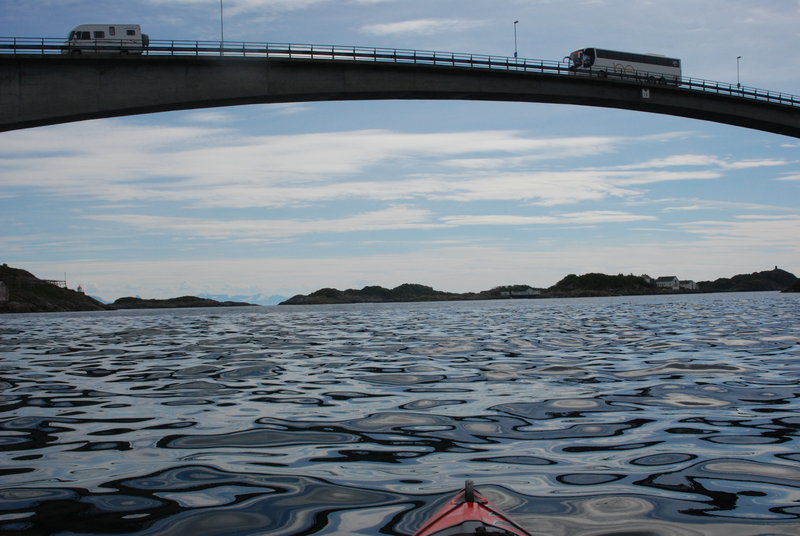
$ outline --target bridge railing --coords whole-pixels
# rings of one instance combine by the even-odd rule
[[[480,69],[507,70],[544,74],[595,77],[606,76],[613,80],[644,85],[658,84],[657,77],[651,77],[644,73],[636,74],[602,73],[598,71],[570,69],[567,62],[474,54],[402,49],[330,45],[173,40],[151,40],[145,48],[125,48],[102,46],[68,46],[63,38],[0,37],[0,54],[64,54],[121,53],[142,54],[150,56],[203,56],[250,57],[368,62],[407,63]],[[684,77],[672,85],[688,90],[727,95],[741,98],[782,104],[792,106],[800,106],[800,96],[740,85],[688,77]]]

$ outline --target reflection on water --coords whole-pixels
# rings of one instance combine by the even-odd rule
[[[315,534],[410,534],[469,477],[483,492],[535,534],[755,535],[800,533],[800,405],[800,297],[771,293],[725,295],[417,304],[139,311],[109,313],[9,315],[0,318],[0,532],[27,534]]]

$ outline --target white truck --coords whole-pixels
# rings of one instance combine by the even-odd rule
[[[67,41],[62,49],[62,53],[67,54],[98,53],[133,54],[140,54],[149,46],[149,36],[142,33],[139,25],[131,24],[85,24],[74,27],[70,32]]]

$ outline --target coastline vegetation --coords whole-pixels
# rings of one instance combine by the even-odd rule
[[[412,302],[417,301],[440,301],[561,298],[716,292],[771,291],[800,292],[800,280],[793,274],[775,267],[775,269],[697,283],[697,290],[675,290],[659,288],[654,281],[635,275],[588,273],[583,275],[569,274],[549,288],[536,288],[525,284],[499,286],[485,291],[461,293],[443,292],[426,285],[406,283],[390,289],[375,285],[357,289],[340,290],[332,288],[323,288],[306,295],[297,295],[280,303],[286,305]],[[0,313],[54,312],[69,311],[92,311],[133,309],[248,306],[254,304],[188,296],[166,299],[144,299],[137,297],[123,297],[108,305],[79,291],[66,288],[66,282],[54,282],[40,279],[29,272],[3,264],[0,268]]]

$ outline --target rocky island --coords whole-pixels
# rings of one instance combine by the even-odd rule
[[[440,291],[422,284],[403,284],[390,289],[379,286],[366,286],[361,289],[338,290],[333,288],[324,288],[307,295],[297,295],[284,301],[280,305],[371,303],[513,299],[618,296],[679,293],[769,291],[800,292],[800,280],[793,274],[775,267],[775,269],[696,283],[689,289],[661,288],[656,281],[644,276],[591,273],[581,275],[569,274],[550,288],[537,288],[527,285],[506,285],[479,292],[456,293]],[[66,282],[43,280],[24,270],[10,267],[4,264],[0,268],[0,313],[56,312],[69,311],[100,311],[105,310],[250,306],[255,304],[235,301],[220,301],[192,296],[164,299],[144,299],[137,297],[123,297],[110,304],[106,304],[79,291],[66,288]]]
[[[185,308],[208,307],[226,307],[249,306],[255,305],[249,303],[228,301],[220,302],[215,300],[193,296],[184,296],[180,297],[167,299],[144,299],[136,297],[126,297],[120,298],[108,306],[112,309],[143,309],[166,308]]]
[[[40,279],[27,271],[2,264],[0,268],[0,313],[60,312],[77,311],[94,311],[126,309],[173,308],[196,307],[217,307],[248,306],[253,304],[238,302],[221,302],[214,300],[190,296],[160,300],[128,297],[118,299],[113,304],[106,304],[79,291],[66,288],[66,281],[56,281]]]
[[[423,301],[444,301],[537,298],[591,297],[716,292],[771,291],[790,291],[798,285],[798,277],[777,267],[773,270],[738,275],[731,278],[720,278],[713,281],[698,282],[695,289],[679,290],[659,288],[654,280],[641,276],[629,275],[610,275],[599,273],[591,273],[580,275],[570,274],[549,288],[536,288],[526,285],[503,286],[479,292],[457,293],[439,291],[428,286],[417,284],[406,284],[390,289],[379,286],[367,286],[361,289],[340,290],[331,288],[324,288],[307,295],[297,295],[279,305],[336,304],[353,303],[381,303]]]
[[[96,311],[108,309],[107,305],[80,292],[66,288],[65,284],[61,285],[62,282],[45,280],[40,279],[29,272],[3,264],[0,268],[0,313],[56,312],[69,311]]]

